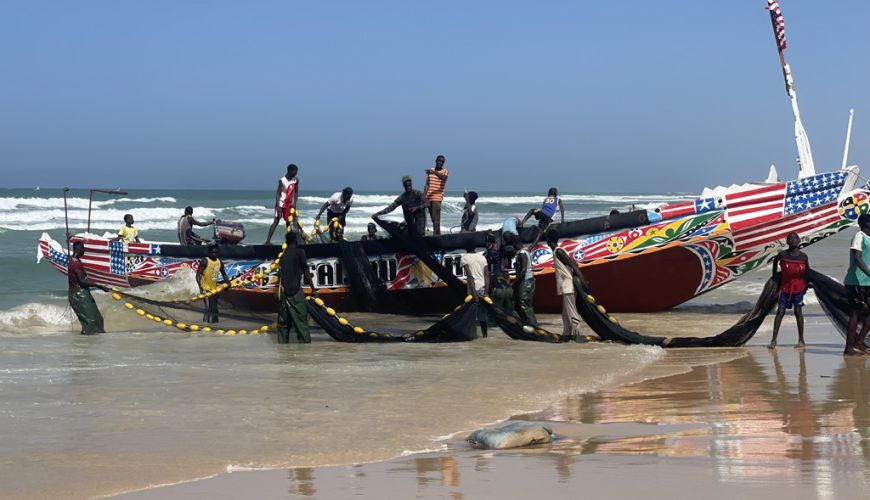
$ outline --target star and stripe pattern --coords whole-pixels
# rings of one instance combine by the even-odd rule
[[[778,49],[781,52],[787,48],[787,40],[785,34],[784,21],[781,9],[778,0],[768,0],[768,4],[767,9],[770,13],[772,25]]]

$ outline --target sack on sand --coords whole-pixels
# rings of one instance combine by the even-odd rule
[[[487,449],[506,449],[548,443],[552,442],[553,436],[552,430],[548,425],[537,422],[516,421],[503,426],[497,429],[480,429],[473,432],[468,436],[467,441],[476,447]]]

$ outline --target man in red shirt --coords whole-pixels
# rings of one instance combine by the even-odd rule
[[[807,255],[800,250],[800,238],[797,233],[791,232],[786,239],[788,249],[782,251],[773,258],[772,265],[775,277],[778,267],[781,271],[780,282],[780,295],[774,323],[772,340],[768,346],[769,349],[776,349],[777,339],[782,320],[787,309],[793,308],[797,324],[798,334],[798,342],[794,347],[801,348],[805,347],[804,334],[804,322],[802,312],[803,300],[807,287],[803,277],[809,267]]]
[[[86,335],[105,333],[103,319],[90,292],[89,287],[95,287],[108,292],[108,287],[90,281],[84,270],[84,265],[81,260],[84,253],[84,244],[80,241],[73,243],[73,253],[69,260],[68,269],[68,297],[70,305],[78,318],[82,327],[81,334]]]

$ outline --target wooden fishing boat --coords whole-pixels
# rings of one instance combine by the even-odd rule
[[[783,57],[785,42],[781,13],[774,0],[768,2],[787,89],[795,119],[795,135],[799,158],[799,177],[783,183],[772,172],[767,181],[705,191],[696,198],[646,210],[553,225],[560,231],[560,244],[581,265],[597,299],[614,312],[646,312],[667,309],[736,280],[767,263],[785,244],[786,235],[796,232],[805,247],[851,226],[860,214],[870,212],[870,187],[858,186],[859,168],[847,165],[848,137],[840,170],[816,174],[808,138],[801,123],[791,72]],[[206,249],[165,243],[126,243],[80,237],[85,242],[85,268],[94,281],[110,286],[133,287],[168,279],[184,268],[195,268]],[[444,312],[456,306],[458,299],[415,254],[392,239],[362,243],[364,254],[389,295],[406,304],[412,304],[415,312]],[[220,248],[231,278],[247,278],[245,285],[224,291],[221,298],[242,309],[273,310],[277,275],[269,265],[279,247],[231,245]],[[336,310],[354,310],[361,304],[351,285],[355,277],[344,270],[339,243],[306,245],[310,267],[322,298]],[[562,304],[555,291],[551,249],[541,243],[530,250],[536,286],[535,309],[542,312],[559,312]],[[470,241],[483,248],[485,233],[424,237],[424,243],[443,265],[462,278],[461,256]],[[68,253],[61,245],[45,233],[40,240],[38,256],[65,273]],[[527,242],[533,238],[528,230],[523,236]]]

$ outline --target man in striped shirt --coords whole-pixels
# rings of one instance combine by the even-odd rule
[[[440,226],[441,206],[444,196],[445,187],[449,172],[444,166],[445,158],[442,154],[436,157],[436,164],[434,168],[425,169],[425,172],[427,177],[424,192],[429,205],[430,216],[433,224],[433,234],[437,236],[440,235]]]

